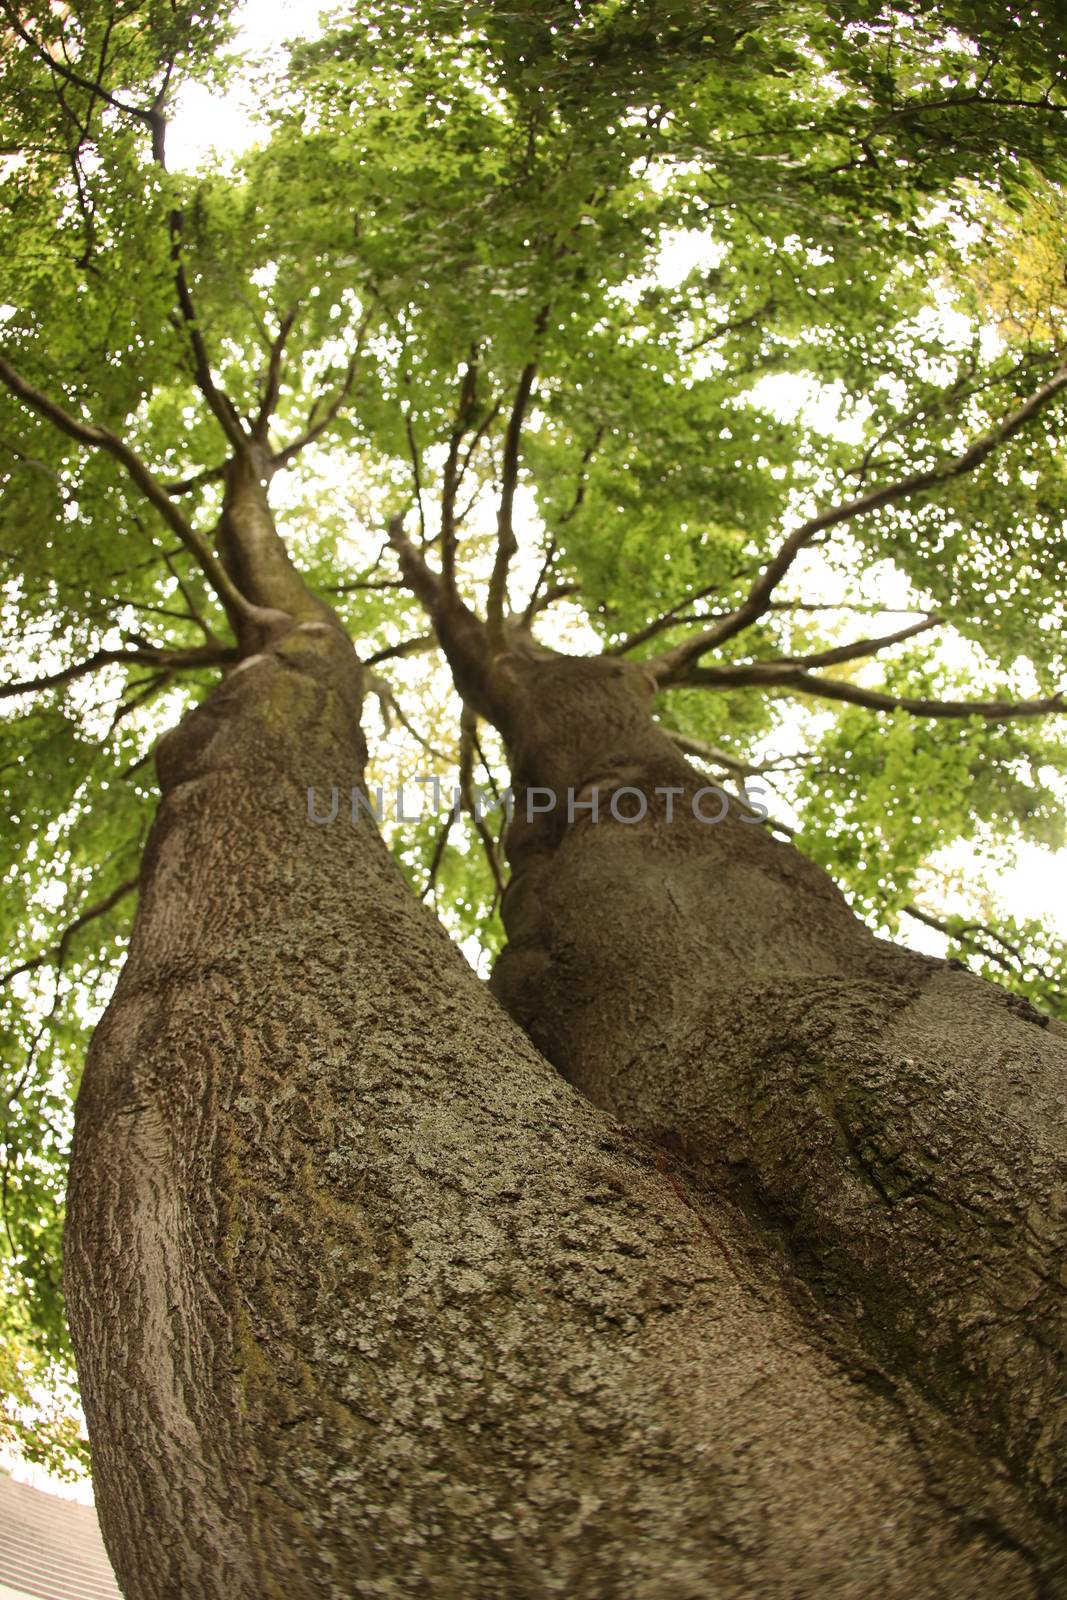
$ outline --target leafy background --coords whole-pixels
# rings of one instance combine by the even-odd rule
[[[9,8],[0,90],[0,353],[76,415],[128,439],[208,537],[219,513],[225,441],[191,371],[188,329],[175,313],[174,249],[184,263],[214,378],[242,411],[257,406],[278,325],[295,306],[271,434],[277,452],[317,432],[275,477],[271,496],[294,559],[341,614],[369,664],[371,786],[506,784],[505,755],[489,728],[463,734],[459,703],[384,540],[387,516],[400,509],[434,556],[442,488],[464,377],[477,359],[464,479],[460,587],[483,605],[492,557],[503,426],[518,374],[535,352],[540,370],[525,433],[512,599],[517,611],[551,593],[535,627],[557,649],[661,651],[738,603],[789,527],[816,508],[951,456],[1035,391],[1065,359],[1064,86],[1056,6],[798,4],[375,1],[308,29],[303,11],[233,15],[227,6],[92,3]],[[153,800],[152,744],[218,678],[215,669],[169,670],[151,657],[226,637],[226,620],[193,561],[106,453],[77,446],[0,390],[0,637],[6,685],[38,684],[4,698],[0,779],[10,819],[0,847],[0,898],[9,953],[0,992],[4,1074],[0,1137],[0,1428],[22,1454],[63,1474],[84,1471],[59,1286],[62,1190],[80,1063],[122,959]],[[757,689],[680,687],[663,694],[657,713],[719,780],[767,784],[774,821],[829,870],[878,931],[934,942],[1053,1013],[1067,1015],[1064,943],[1044,910],[1013,916],[996,891],[1013,861],[1063,846],[1063,719],[938,721]],[[811,653],[936,612],[937,633],[833,670],[836,680],[921,698],[1036,698],[1064,686],[1064,409],[1060,405],[967,476],[858,521],[806,552],[772,610],[716,657],[724,666]],[[500,947],[498,814],[385,822],[396,859],[481,971]],[[136,115],[164,88],[177,108],[165,170]],[[249,65],[250,36],[284,35],[292,19],[299,43]],[[242,95],[265,111],[255,128],[232,110]],[[230,149],[202,150],[212,127]]]

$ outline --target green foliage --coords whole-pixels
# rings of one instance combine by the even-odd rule
[[[433,651],[399,652],[428,630],[385,545],[386,518],[401,509],[438,560],[442,495],[464,392],[458,586],[472,604],[485,601],[507,427],[522,370],[537,365],[522,434],[515,606],[535,584],[566,588],[570,611],[546,610],[534,624],[544,642],[584,650],[597,640],[648,660],[737,608],[788,532],[813,510],[947,462],[1046,383],[1065,359],[1056,278],[1067,108],[1057,5],[1035,0],[1024,15],[978,0],[849,0],[829,5],[742,0],[367,0],[260,72],[268,113],[259,143],[230,165],[188,174],[160,163],[160,121],[188,83],[232,81],[230,7],[76,0],[70,6],[9,8],[0,63],[0,355],[76,420],[120,435],[209,542],[219,517],[229,440],[210,391],[215,384],[249,422],[271,389],[272,504],[294,560],[337,611],[382,680],[373,783],[430,771],[451,782],[461,749],[451,685]],[[133,895],[89,916],[134,876],[155,800],[149,753],[158,732],[211,687],[217,672],[153,664],[152,655],[229,641],[225,614],[188,547],[107,449],[87,448],[0,384],[0,642],[7,684],[57,680],[0,703],[0,780],[11,818],[0,849],[0,907],[10,946],[0,993],[2,1061],[0,1380],[21,1448],[64,1469],[80,1455],[67,1413],[45,1403],[69,1364],[58,1287],[62,1178],[84,1045],[120,962]],[[833,680],[915,698],[1034,698],[1063,686],[1067,409],[1060,400],[966,473],[823,535],[784,578],[773,605],[714,655],[720,669],[819,654],[872,628],[885,595],[942,623],[906,649],[826,668]],[[810,850],[879,928],[894,928],[954,841],[1002,860],[1015,840],[1058,846],[1065,747],[1058,720],[941,720],[822,701],[807,723],[787,691],[740,683],[672,688],[659,705],[665,725],[742,763],[802,742],[786,791]],[[397,860],[469,954],[493,955],[503,938],[485,831],[433,817],[387,829]],[[983,935],[944,915],[959,952],[1040,1005],[1063,1006],[1062,954],[1041,931],[983,904]],[[123,650],[143,657],[80,672],[79,666]]]
[[[1026,998],[1041,1015],[1064,1019],[1067,1015],[1067,943],[1050,935],[1048,929],[1035,919],[1020,919],[1000,912],[994,925],[959,914],[943,918],[942,927],[948,938],[948,954],[982,976]]]
[[[1050,742],[1042,729],[1020,723],[992,725],[978,718],[963,720],[920,720],[902,711],[876,715],[850,706],[834,719],[799,782],[798,802],[804,819],[803,846],[849,890],[858,909],[871,918],[896,926],[900,911],[914,900],[916,877],[923,865],[949,840],[972,841],[987,824],[995,837],[1020,842],[1026,840],[1060,849],[1065,841],[1062,801],[1050,779],[1063,750]]]
[[[5,1323],[16,1323],[16,1328],[7,1327],[0,1348],[0,1442],[15,1449],[28,1463],[41,1466],[59,1478],[74,1481],[86,1474],[89,1465],[86,1441],[78,1420],[76,1391],[66,1364],[42,1357],[35,1329],[17,1330],[20,1283],[8,1281],[1,1286],[8,1309]]]
[[[507,942],[499,912],[499,895],[473,820],[464,814],[454,820],[447,836],[450,847],[442,850],[439,844],[450,817],[447,809],[427,815],[410,824],[391,829],[391,849],[413,891],[421,897],[427,896],[447,929],[481,970],[486,968]],[[485,820],[492,833],[498,833],[502,812],[490,810],[491,800],[485,802]]]

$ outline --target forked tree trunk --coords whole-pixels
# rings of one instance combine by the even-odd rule
[[[495,663],[481,692],[512,746],[517,815],[508,836],[513,878],[504,900],[509,943],[495,970],[492,986],[538,1046],[585,1095],[676,1154],[706,1194],[732,1195],[754,1222],[779,1241],[784,1260],[848,1348],[867,1348],[891,1373],[912,1375],[1037,1502],[1060,1514],[1067,1498],[1067,1030],[1040,1017],[1026,1003],[956,968],[877,940],[851,912],[830,879],[792,846],[776,841],[735,803],[720,823],[697,818],[692,798],[708,782],[689,767],[649,717],[652,685],[641,668],[611,660],[575,660],[517,651]],[[528,811],[525,786],[544,786],[559,802],[549,813],[535,794]],[[712,793],[697,798],[696,811],[713,819],[723,809]],[[587,803],[599,788],[599,821]],[[578,802],[567,822],[566,793]]]
[[[318,827],[307,819],[306,790],[349,789],[362,767],[356,658],[329,616],[253,562],[245,592],[292,614],[162,746],[162,803],[151,838],[129,960],[93,1045],[78,1103],[65,1277],[106,1543],[130,1600],[564,1596],[571,1600],[930,1597],[1017,1600],[1062,1591],[1058,1538],[917,1393],[826,1341],[821,1315],[784,1278],[774,1230],[709,1189],[702,1194],[566,1083],[500,1008],[403,881],[367,819]],[[617,1082],[631,1081],[656,997],[635,959],[633,1002],[617,976],[607,998],[630,1007],[631,1040],[618,1050]],[[638,930],[621,926],[617,953],[637,952]],[[264,539],[262,507],[244,551]],[[575,960],[586,962],[576,913]]]
[[[689,1197],[534,1053],[405,886],[368,823],[309,824],[305,791],[353,782],[361,763],[354,660],[330,625],[308,622],[243,667],[167,741],[160,767],[164,791],[130,957],[85,1071],[71,1184],[67,1279],[105,1540],[130,1597],[622,1595],[1030,1595],[1038,1593],[1025,1547],[1043,1539],[1001,1484],[990,1485],[984,1521],[945,1509],[974,1464],[937,1430],[917,1447],[924,1412],[836,1361],[784,1289],[766,1240],[722,1201]]]

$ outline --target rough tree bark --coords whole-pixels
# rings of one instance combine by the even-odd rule
[[[132,1600],[531,1595],[618,1597],[973,1596],[1001,1600],[1064,1592],[1059,1537],[918,1391],[848,1351],[783,1273],[775,1223],[688,1177],[579,1094],[529,1043],[405,886],[369,822],[309,823],[306,790],[348,789],[362,770],[358,663],[348,640],[283,557],[254,471],[232,474],[220,543],[258,617],[239,665],[160,747],[161,808],[149,843],[129,960],[93,1044],[79,1098],[69,1200],[66,1285],[90,1432],[101,1525],[123,1587]],[[529,899],[548,846],[515,840],[518,874],[508,917],[530,935],[508,960],[506,988],[546,1045],[591,1092],[651,1127],[640,1089],[659,1073],[654,987],[667,970],[626,920],[637,902],[599,869],[635,832],[571,836],[616,923],[614,951],[566,910],[558,938],[571,941],[588,1013],[563,983],[573,1049],[534,1015],[554,958]],[[684,973],[672,964],[672,1016],[685,1017]],[[591,1036],[594,1013],[614,1041],[614,1066]],[[658,833],[665,867],[677,850],[685,878],[685,848]],[[624,1006],[631,1034],[623,1048],[610,1005]],[[865,1181],[839,1154],[839,1188]],[[705,1177],[726,1155],[708,1138]],[[646,872],[638,903],[657,901]]]
[[[778,1238],[806,1288],[833,1319],[895,1372],[911,1374],[1054,1514],[1064,1508],[1067,1189],[1067,1032],[1018,999],[946,963],[880,941],[854,916],[828,876],[735,803],[716,823],[724,803],[711,793],[692,801],[706,783],[649,718],[653,685],[643,668],[614,660],[569,660],[519,649],[491,665],[484,697],[510,743],[518,804],[507,842],[513,876],[503,905],[509,943],[493,975],[493,988],[543,1052],[592,1100],[679,1154],[706,1192],[729,1193]],[[529,819],[523,794],[536,784],[560,797],[555,810]],[[583,805],[599,789],[599,821]],[[564,796],[579,800],[569,823]]]
[[[538,646],[514,618],[503,648],[394,527],[393,540],[409,585],[427,606],[463,697],[501,730],[509,751],[517,808],[506,841],[512,876],[502,906],[509,942],[494,971],[491,986],[544,1054],[593,1101],[670,1152],[703,1195],[730,1195],[756,1227],[777,1241],[786,1278],[838,1350],[878,1362],[884,1381],[907,1378],[1018,1483],[1043,1516],[1060,1517],[1065,1503],[1067,1219],[1067,1031],[1015,997],[946,963],[879,941],[852,913],[831,879],[792,846],[776,840],[741,803],[726,809],[650,716],[657,683],[648,668],[616,658],[567,658]]]

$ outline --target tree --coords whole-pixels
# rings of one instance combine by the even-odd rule
[[[231,171],[169,173],[166,118],[182,82],[219,71],[227,13],[89,3],[63,11],[3,6],[4,332],[0,357],[12,813],[4,893],[13,926],[4,1187],[10,1274],[35,1290],[36,1319],[9,1310],[19,1379],[64,1357],[56,1268],[69,1105],[93,1003],[126,950],[78,1090],[63,1269],[103,1531],[129,1595],[1063,1594],[1062,982],[1043,934],[916,900],[946,843],[1061,837],[1065,359],[1044,263],[1020,274],[1033,317],[1003,285],[1004,215],[1055,214],[1066,105],[1053,8],[1018,16],[979,6],[376,3],[292,50],[276,86],[269,136]],[[365,691],[440,778],[456,758],[465,824],[429,817],[385,844],[369,820]],[[954,934],[1013,989],[885,940],[905,912]],[[505,890],[496,829],[475,790],[505,754],[514,795]],[[787,766],[798,843],[763,809],[753,781]],[[439,651],[458,696],[428,727],[406,682],[428,683]],[[450,930],[499,952],[487,987],[416,892],[432,886]],[[837,397],[842,427],[781,410],[795,393]],[[891,570],[907,617],[888,618],[876,584]]]

